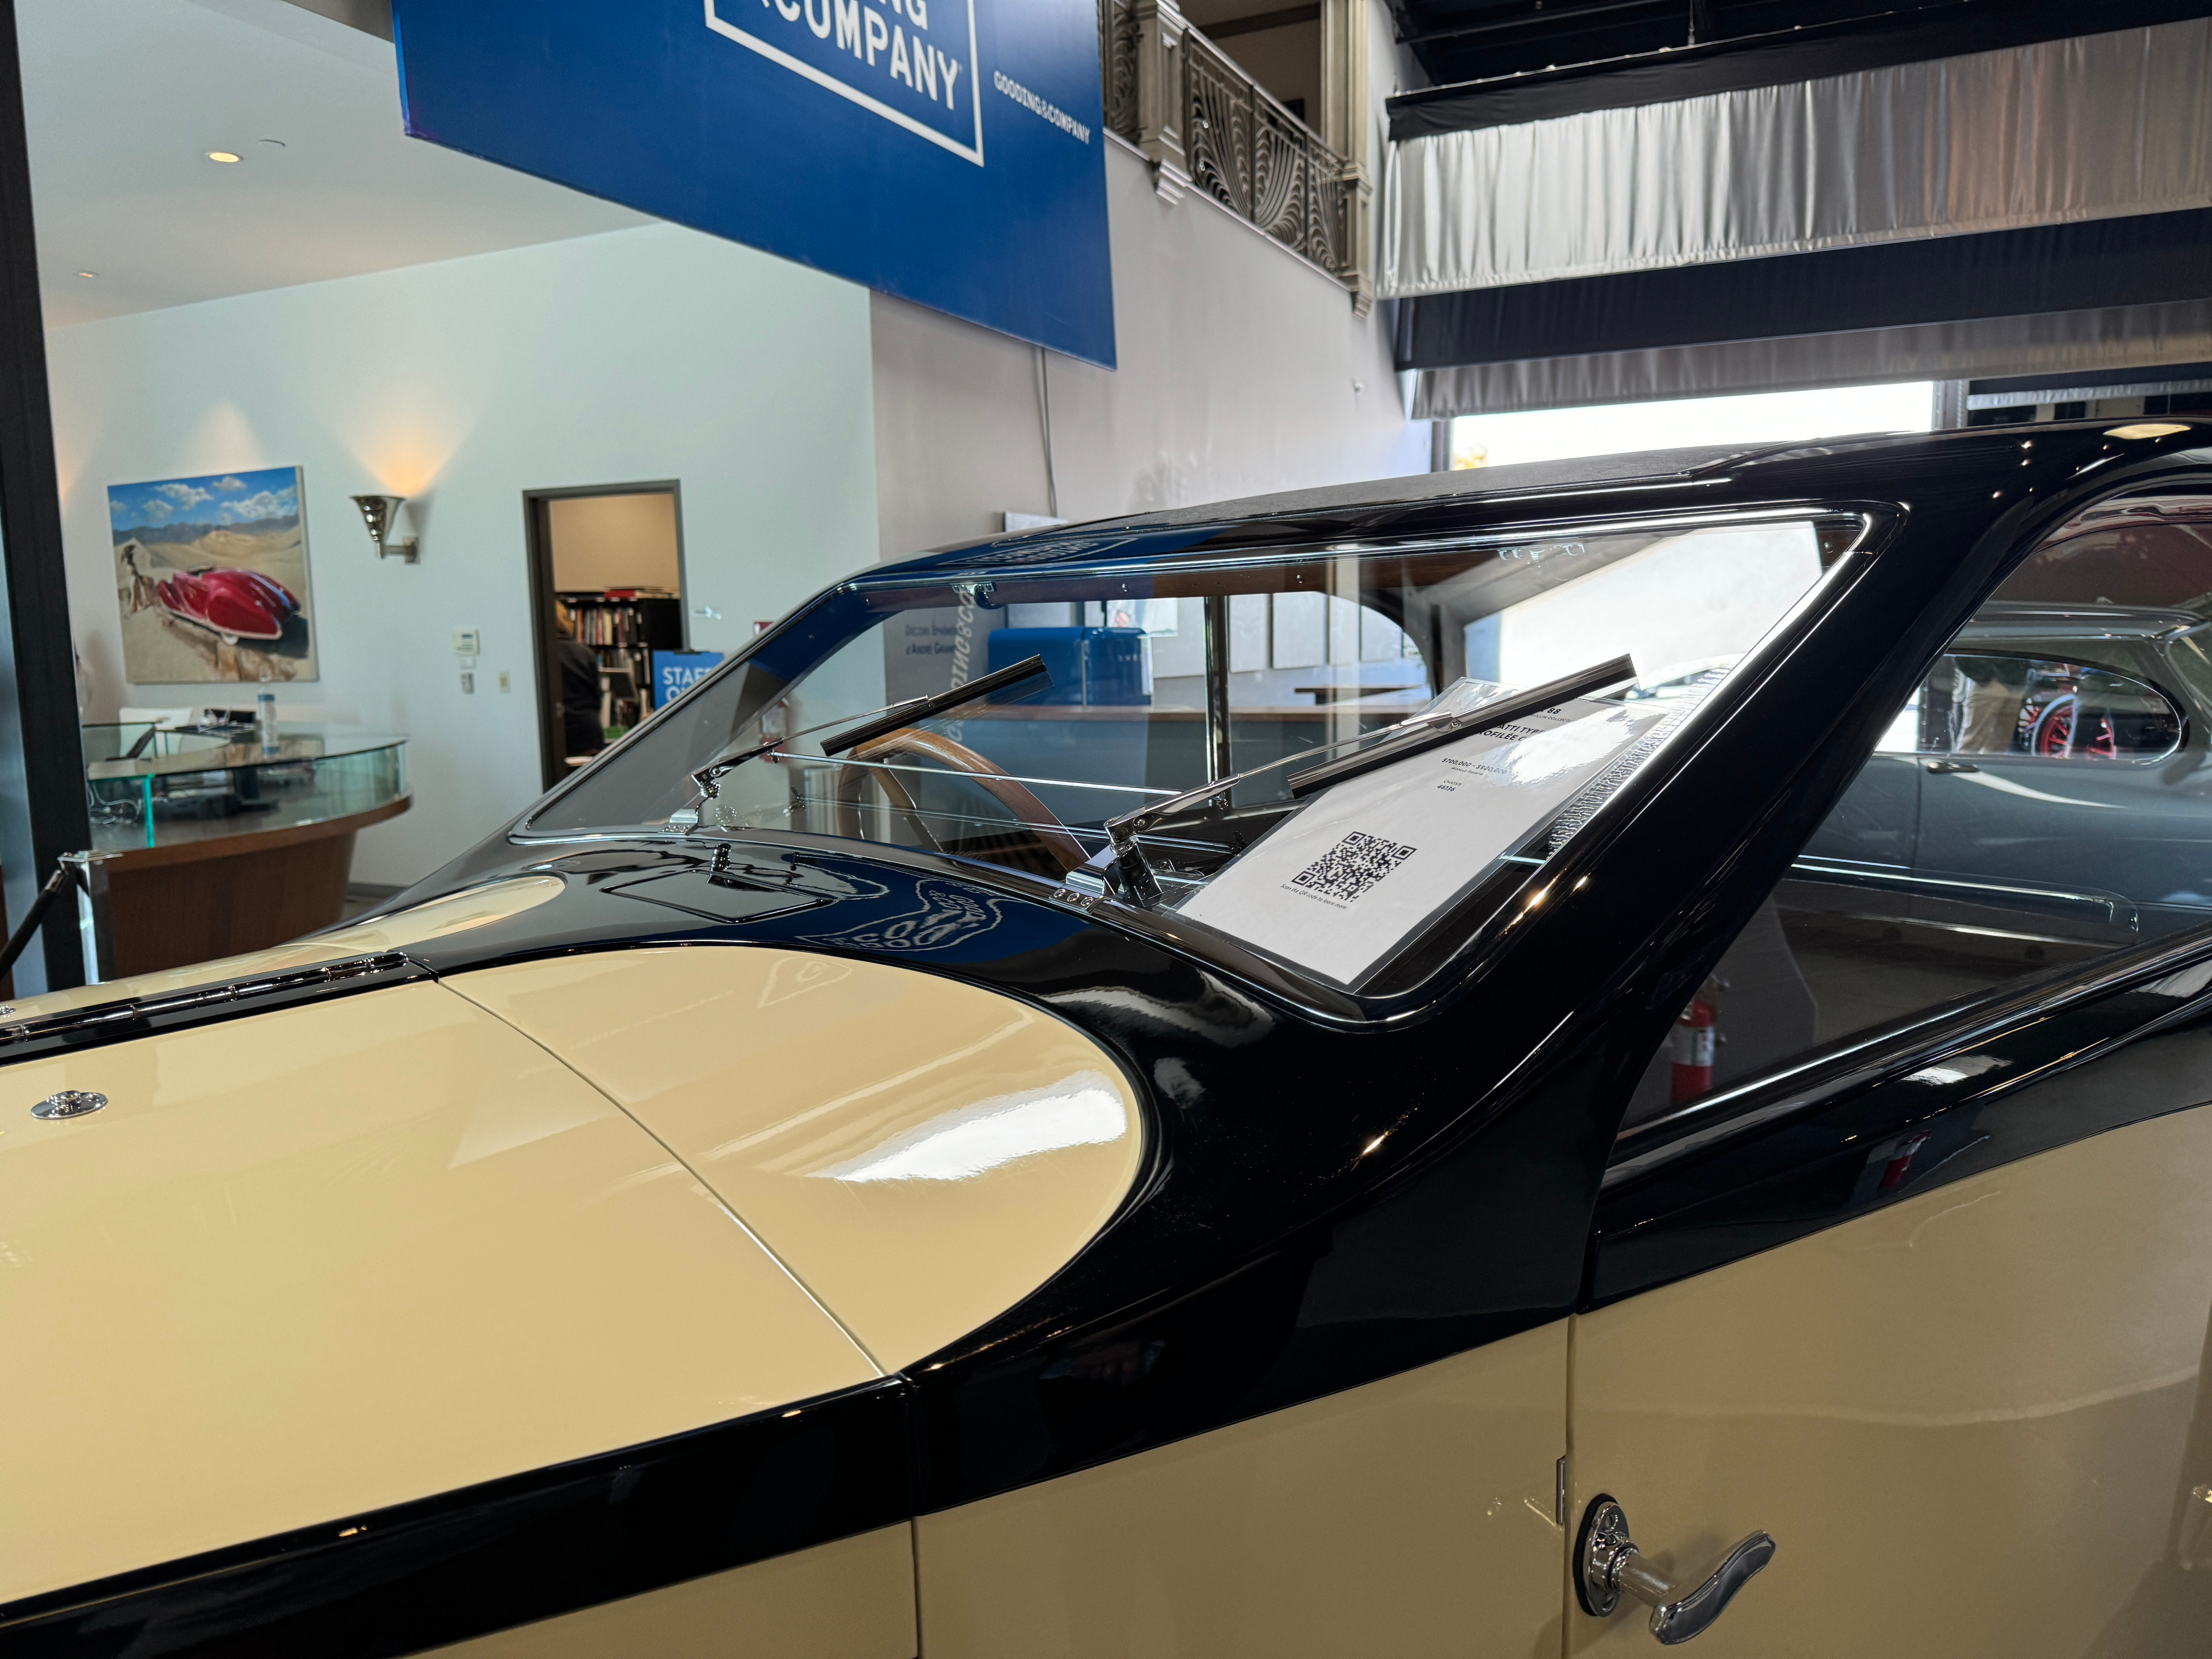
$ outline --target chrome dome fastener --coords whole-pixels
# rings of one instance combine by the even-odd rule
[[[40,1120],[58,1120],[81,1117],[99,1111],[109,1103],[107,1097],[98,1092],[78,1090],[64,1090],[48,1097],[31,1107],[32,1116]]]

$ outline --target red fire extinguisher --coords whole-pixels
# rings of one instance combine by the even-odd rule
[[[1672,1067],[1671,1101],[1676,1104],[1685,1103],[1711,1091],[1713,1083],[1717,1012],[1714,1006],[1701,997],[1693,999],[1680,1016],[1670,1035]]]
[[[1902,1186],[1911,1169],[1914,1158],[1929,1139],[1929,1133],[1921,1133],[1906,1138],[1899,1143],[1887,1164],[1879,1182],[1879,1190],[1886,1192],[1894,1190]]]

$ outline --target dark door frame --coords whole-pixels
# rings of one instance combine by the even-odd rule
[[[690,649],[688,598],[689,589],[680,480],[665,479],[614,483],[529,489],[523,492],[531,623],[533,686],[544,788],[550,789],[569,775],[558,721],[553,716],[558,700],[559,676],[553,655],[555,590],[549,504],[556,500],[616,495],[666,494],[674,499],[678,562],[678,614],[684,648]]]
[[[91,848],[64,560],[14,0],[0,0],[0,544],[4,544],[5,580],[0,583],[0,873],[8,917],[22,917],[61,854]],[[15,964],[15,988],[27,994],[82,985],[84,973],[76,903],[67,897],[47,910],[40,951],[27,951]]]

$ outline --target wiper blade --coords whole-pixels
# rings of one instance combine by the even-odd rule
[[[975,700],[1041,676],[1046,683],[1037,690],[1050,690],[1053,684],[1042,655],[1034,656],[965,684],[893,707],[821,745],[823,755],[836,755],[915,721],[945,713]]]
[[[1465,737],[1474,735],[1635,678],[1632,659],[1626,654],[1546,684],[1518,696],[1492,702],[1352,755],[1293,775],[1288,781],[1289,793],[1294,799]]]
[[[689,775],[707,799],[718,797],[715,781],[744,763],[778,750],[796,738],[836,726],[849,727],[820,745],[824,755],[841,754],[874,738],[1040,677],[1046,682],[1040,690],[1050,690],[1053,683],[1042,654],[1036,655],[948,690],[899,702],[860,716],[845,716],[785,736],[726,750]]]
[[[1354,734],[1274,759],[1214,780],[1168,799],[1151,802],[1105,821],[1103,827],[1115,846],[1127,846],[1133,836],[1151,832],[1157,825],[1194,806],[1229,795],[1234,789],[1266,773],[1310,759],[1316,754],[1358,743],[1373,743],[1389,734],[1428,728],[1454,716],[1423,712],[1383,727]]]
[[[1322,745],[1324,749],[1368,741],[1369,748],[1291,775],[1287,788],[1294,800],[1324,787],[1635,678],[1632,658],[1625,655],[1524,692],[1490,700],[1458,714],[1416,714],[1393,726]],[[1272,761],[1105,821],[1109,846],[1091,862],[1115,861],[1122,889],[1142,902],[1157,902],[1160,890],[1136,839],[1184,810],[1229,794],[1238,784],[1305,757],[1295,754]]]

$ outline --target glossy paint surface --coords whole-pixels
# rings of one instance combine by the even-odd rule
[[[6,1272],[0,1274],[0,1397],[15,1403],[0,1433],[9,1496],[0,1509],[0,1601],[14,1599],[647,1440],[866,1382],[876,1369],[728,1212],[650,1136],[538,1048],[459,997],[433,985],[414,985],[9,1067],[0,1076],[0,1189],[7,1194]],[[60,1088],[98,1090],[111,1103],[83,1119],[34,1121],[29,1105]]]
[[[1661,1568],[1702,1575],[1745,1533],[1768,1529],[1778,1553],[1698,1644],[1711,1659],[1812,1651],[1919,1656],[2166,1655],[2201,1651],[2212,1625],[2212,1580],[2178,1559],[2191,1489],[2212,1481],[2212,1376],[2205,1353],[2212,1300],[2212,1108],[2113,1131],[1949,1185],[1809,1237],[1575,1319],[1572,1465],[1576,1510],[1601,1490],[1625,1504],[1638,1545]],[[1632,1612],[1601,1623],[1572,1612],[1570,1651],[1648,1652],[1650,1638]]]
[[[911,1527],[902,1524],[434,1650],[439,1659],[611,1659],[611,1656],[648,1655],[662,1659],[911,1659],[917,1652]]]
[[[372,1510],[0,1607],[0,1650],[27,1659],[97,1651],[217,1656],[314,1654],[318,1659],[387,1659],[548,1620],[894,1526],[904,1527],[911,1510],[905,1423],[908,1387],[896,1379],[386,1508]],[[912,1587],[903,1556],[892,1565],[902,1594]]]
[[[1565,1449],[1566,1324],[1561,1322],[1429,1366],[1038,1486],[922,1518],[916,1525],[923,1613],[929,1659],[1131,1659],[1136,1656],[1482,1655],[1549,1659],[1559,1651],[1560,1592],[1566,1533],[1554,1522],[1555,1461]],[[1144,1359],[1133,1352],[1118,1362],[1133,1370]]]
[[[887,1371],[908,1365],[1014,1305],[1061,1267],[1115,1212],[1138,1176],[1146,1141],[1136,1102],[1114,1058],[1075,1028],[1031,1004],[910,968],[786,951],[699,947],[629,951],[523,963],[453,977],[447,983],[554,1052],[623,1106],[714,1189]]]

